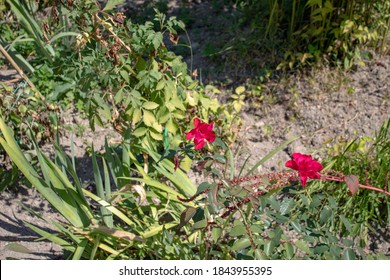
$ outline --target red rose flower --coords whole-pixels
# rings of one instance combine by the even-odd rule
[[[318,162],[314,160],[313,160],[311,155],[306,155],[299,153],[294,153],[293,155],[292,153],[293,160],[290,160],[286,162],[285,166],[293,169],[298,171],[303,188],[305,186],[308,178],[315,179],[320,179],[321,177],[322,176],[318,173],[323,169],[323,166]]]
[[[191,131],[187,132],[185,132],[186,135],[186,139],[189,140],[194,139],[195,146],[195,150],[199,150],[199,149],[203,148],[206,143],[206,141],[211,143],[214,142],[214,141],[216,137],[213,131],[212,132],[214,122],[212,122],[208,124],[195,117],[194,122],[194,127]]]

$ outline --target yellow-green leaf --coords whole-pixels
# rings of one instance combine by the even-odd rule
[[[240,86],[235,89],[236,94],[240,95],[241,94],[244,92],[245,92],[245,87],[244,86]]]
[[[144,135],[145,135],[148,130],[146,127],[139,127],[131,134],[134,134],[132,135],[136,137],[140,137]]]
[[[135,108],[133,112],[132,121],[133,125],[137,124],[141,119],[142,115],[142,113],[140,109]]]
[[[157,133],[152,130],[150,130],[149,133],[152,138],[158,141],[162,141],[163,139],[163,138],[161,133]]]
[[[154,126],[153,125],[156,121],[156,119],[153,113],[147,110],[143,110],[143,120],[145,124],[146,125],[150,127]]]
[[[158,107],[159,107],[159,104],[151,101],[148,101],[146,102],[141,106],[145,109],[149,110],[153,110]]]

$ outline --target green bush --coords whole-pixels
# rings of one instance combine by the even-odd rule
[[[338,65],[348,69],[354,65],[362,63],[362,58],[366,58],[368,54],[364,48],[371,47],[382,53],[388,52],[387,44],[388,40],[388,30],[390,15],[390,4],[386,1],[351,1],[314,0],[306,1],[262,1],[236,0],[235,2],[243,13],[243,24],[250,25],[254,35],[253,43],[260,41],[265,45],[271,45],[274,52],[282,53],[283,59],[277,69],[290,69],[322,61],[324,57],[334,65]],[[250,48],[255,47],[251,44]]]

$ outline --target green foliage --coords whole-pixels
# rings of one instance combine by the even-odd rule
[[[163,131],[166,131],[170,150],[178,148],[182,141],[181,135],[190,128],[194,114],[200,116],[205,120],[214,121],[218,124],[220,136],[229,142],[233,142],[236,136],[235,132],[240,124],[240,118],[230,104],[221,105],[215,97],[209,97],[217,92],[213,87],[205,87],[192,78],[185,62],[166,46],[179,44],[178,29],[185,31],[183,22],[179,21],[174,17],[168,18],[156,9],[153,20],[138,24],[118,13],[114,16],[109,12],[119,1],[110,1],[103,10],[93,1],[80,1],[71,6],[49,7],[56,16],[51,16],[51,21],[59,21],[49,30],[39,28],[42,23],[35,19],[35,13],[39,13],[40,8],[23,2],[9,1],[11,7],[26,33],[26,40],[34,44],[35,58],[27,61],[12,47],[26,42],[17,37],[8,47],[9,52],[18,64],[33,73],[31,80],[40,93],[34,93],[42,102],[29,103],[25,101],[31,93],[22,89],[17,99],[12,101],[19,111],[15,111],[16,119],[8,118],[8,108],[3,108],[7,123],[14,127],[20,126],[21,133],[25,132],[29,118],[24,118],[26,112],[51,110],[58,105],[65,109],[75,105],[80,112],[88,117],[92,130],[95,126],[110,124],[120,134],[130,130],[132,147],[152,147],[155,151],[163,149]],[[45,19],[41,25],[48,26],[49,20]],[[134,153],[138,154],[141,148],[135,148]],[[72,22],[70,30],[68,22]],[[17,61],[17,57],[23,58]]]
[[[257,1],[240,0],[235,1],[243,12],[243,24],[250,24],[254,33],[264,35],[252,43],[257,44],[261,40],[264,45],[269,45],[274,52],[283,53],[283,58],[277,69],[285,70],[312,64],[319,61],[324,57],[334,65],[338,65],[349,70],[353,65],[362,64],[362,59],[368,56],[366,49],[362,54],[361,50],[368,47],[373,47],[383,53],[387,52],[388,32],[390,9],[388,1],[334,1],[330,0],[286,1]]]
[[[358,176],[361,183],[366,182],[371,185],[378,186],[383,189],[388,188],[388,179],[390,167],[390,119],[382,125],[375,138],[367,137],[363,137],[348,141],[340,139],[328,150],[329,158],[328,168],[336,169],[346,174],[354,174]],[[355,225],[352,233],[360,237],[367,243],[368,234],[374,223],[384,227],[390,225],[389,207],[388,198],[365,190],[360,191],[358,196],[349,197],[343,191],[336,187],[334,187],[333,193],[343,205],[339,207],[346,219],[355,221]],[[345,229],[345,225],[342,220],[338,220],[337,225],[340,229]],[[347,211],[347,207],[354,207],[354,211]]]
[[[261,95],[261,88],[247,89],[243,86],[236,87],[231,104],[221,105],[215,97],[220,92],[215,87],[199,85],[185,63],[171,49],[178,43],[180,30],[185,33],[183,22],[155,11],[155,17],[143,23],[136,23],[120,14],[109,13],[119,1],[109,1],[103,9],[93,1],[79,1],[72,6],[61,5],[61,19],[74,23],[71,31],[63,33],[42,31],[32,15],[40,9],[9,0],[14,12],[24,26],[26,36],[34,45],[36,59],[25,65],[34,68],[32,80],[40,92],[29,90],[24,83],[16,90],[4,88],[0,97],[0,145],[12,162],[11,172],[0,170],[2,183],[18,179],[18,169],[63,218],[64,222],[50,221],[58,231],[52,234],[26,222],[28,227],[47,239],[62,246],[68,258],[81,259],[365,259],[386,257],[367,255],[364,251],[369,236],[376,228],[389,226],[389,210],[388,195],[362,190],[350,198],[346,186],[322,181],[311,182],[304,190],[296,183],[296,171],[277,171],[267,174],[253,174],[256,169],[296,139],[287,140],[253,166],[235,166],[233,152],[227,147],[233,142],[240,123],[239,115],[247,95]],[[378,38],[360,19],[367,17],[370,4],[358,3],[362,13],[359,18],[336,18],[336,1],[322,1],[285,1],[286,7],[274,1],[237,1],[251,5],[265,5],[269,14],[264,29],[265,39],[275,39],[279,30],[287,24],[289,32],[288,39],[294,40],[301,35],[299,47],[308,45],[306,40],[312,40],[310,55],[296,56],[292,51],[290,59],[296,57],[303,63],[317,57],[337,39],[346,44],[331,52],[347,66],[345,58],[359,57],[358,46]],[[92,145],[91,154],[94,192],[88,191],[77,174],[77,158],[66,154],[58,144],[54,145],[54,160],[47,157],[38,146],[45,130],[53,139],[60,124],[53,103],[58,103],[64,108],[74,105],[89,118],[92,127],[109,123],[124,137],[117,147],[105,143],[104,152],[97,153]],[[364,138],[346,143],[336,143],[330,152],[332,157],[325,165],[345,174],[354,174],[361,180],[387,189],[390,157],[389,120],[374,139]],[[183,144],[184,132],[189,130],[194,116],[214,122],[214,131],[218,136],[208,151],[194,152],[192,144]],[[208,178],[196,187],[186,172],[193,162]],[[56,47],[57,39],[67,43],[67,47]],[[312,22],[308,25],[303,21],[305,14]],[[288,16],[286,21],[283,13],[287,6]],[[23,251],[22,247],[10,246],[16,250]],[[374,5],[379,10],[385,7]]]

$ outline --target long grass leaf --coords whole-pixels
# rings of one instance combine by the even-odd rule
[[[253,166],[247,173],[245,176],[246,177],[253,173],[257,168],[271,158],[276,154],[281,151],[285,148],[291,143],[299,138],[301,136],[297,136],[287,140],[277,147],[270,152]]]
[[[105,193],[103,184],[103,180],[100,171],[97,161],[96,156],[93,145],[92,147],[92,160],[93,170],[96,188],[97,194],[101,199],[105,201],[108,200]],[[112,216],[111,212],[107,210],[104,206],[100,207],[101,214],[106,225],[109,226],[108,224],[112,224]]]
[[[78,260],[82,259],[82,256],[85,250],[88,243],[88,239],[83,239],[79,245],[77,247],[72,257],[72,260]]]
[[[72,254],[75,250],[75,246],[63,239],[57,236],[56,234],[50,233],[35,226],[29,223],[25,222],[24,223],[25,225],[32,230],[44,238],[54,243],[59,245],[66,250],[72,252]]]
[[[112,205],[106,201],[102,199],[98,196],[92,193],[87,190],[83,189],[83,192],[89,197],[111,212],[116,216],[122,220],[122,221],[131,226],[135,225],[135,223],[128,218],[125,214]]]
[[[169,229],[178,225],[180,223],[168,223],[166,224],[157,226],[153,226],[148,229],[148,230],[141,235],[144,239],[146,239],[158,234],[164,230],[167,229]]]
[[[104,158],[103,157],[103,162],[104,184],[104,188],[106,200],[112,199],[111,198],[111,186],[109,174],[106,162]],[[104,216],[103,217],[105,222],[107,226],[112,228],[114,226],[113,223],[113,216],[111,212],[107,210],[104,212],[106,212]]]

